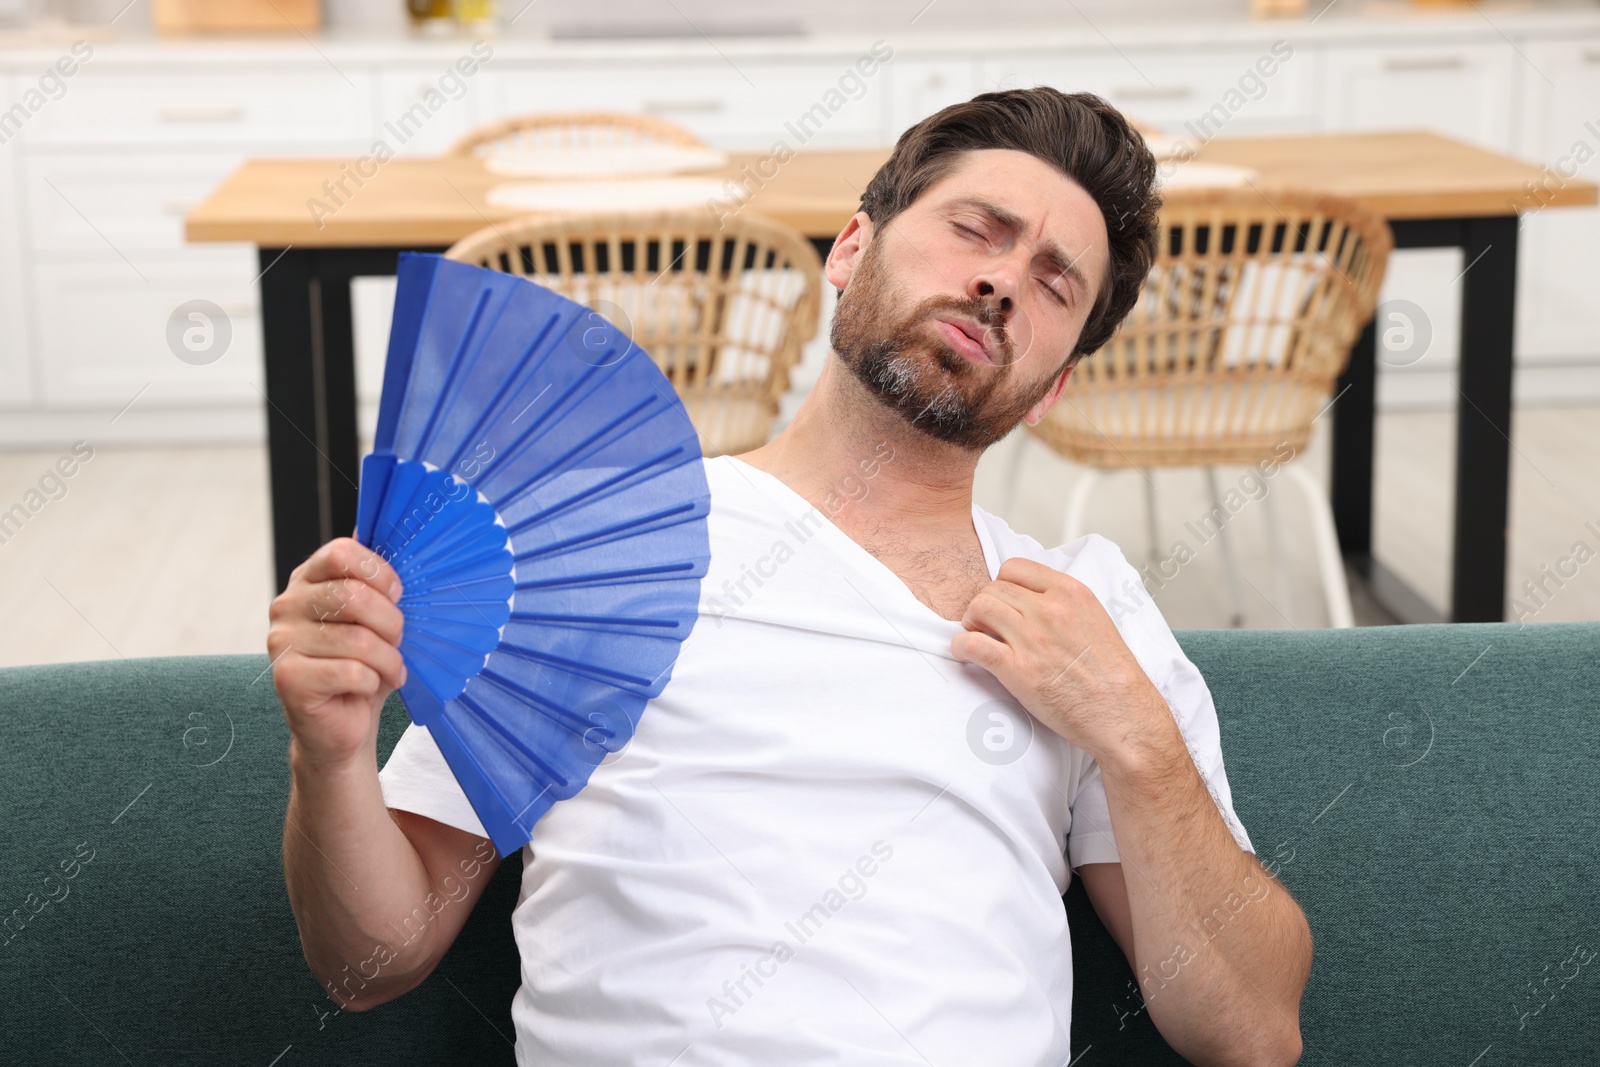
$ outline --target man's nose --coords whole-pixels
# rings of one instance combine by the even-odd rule
[[[982,301],[985,307],[985,318],[990,325],[1004,325],[1009,319],[1015,308],[1015,302],[1013,298],[1014,287],[1009,286],[1004,278],[1000,276],[992,275],[976,279],[971,290],[972,295]]]

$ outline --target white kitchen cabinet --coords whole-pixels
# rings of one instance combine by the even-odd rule
[[[42,375],[41,401],[64,408],[101,406],[115,412],[147,387],[140,400],[142,408],[260,401],[263,378],[259,312],[253,281],[257,272],[255,257],[245,251],[196,251],[179,262],[144,261],[135,268],[117,258],[35,264],[33,269],[36,296],[35,317]],[[178,357],[169,343],[169,319],[186,301],[209,300],[226,316],[230,343],[214,360],[199,366]]]
[[[482,75],[487,82],[485,121],[533,111],[599,109],[643,112],[677,122],[719,148],[750,151],[769,150],[781,141],[788,149],[870,147],[883,142],[888,65],[864,46],[860,53],[805,60],[686,61],[673,64],[597,64],[563,67],[518,65],[499,60]]]
[[[904,130],[948,105],[968,100],[983,89],[978,84],[978,62],[967,57],[942,59],[896,59],[885,73],[889,79],[889,105],[887,111],[887,142],[892,143]]]
[[[1410,43],[1402,45],[1328,45],[1325,58],[1324,125],[1331,130],[1427,129],[1500,152],[1510,152],[1515,50],[1508,41],[1489,43]]]
[[[1582,143],[1595,155],[1576,164],[1583,179],[1599,178],[1600,21],[1580,16],[1495,26],[1470,20],[1335,23],[1338,12],[1313,26],[1198,30],[1153,26],[1148,38],[1124,26],[1114,45],[1098,35],[1047,32],[1009,37],[886,34],[887,44],[816,36],[790,44],[728,43],[725,58],[695,45],[547,44],[506,37],[472,75],[444,83],[466,43],[317,39],[315,52],[301,39],[174,46],[165,42],[106,42],[0,152],[0,404],[11,425],[39,425],[97,406],[112,415],[148,385],[125,429],[146,410],[182,415],[201,428],[205,410],[260,411],[260,342],[255,253],[247,247],[183,243],[182,215],[244,157],[303,156],[356,160],[381,139],[399,155],[434,154],[477,125],[529,110],[617,109],[661,115],[732,151],[885,146],[926,115],[984,90],[1038,84],[1099,93],[1130,114],[1187,139],[1335,129],[1425,128],[1558,167]],[[1562,396],[1600,366],[1600,209],[1554,209],[1529,215],[1522,230],[1518,323],[1519,391],[1530,366]],[[1397,255],[1384,294],[1422,303],[1434,321],[1433,350],[1411,367],[1382,367],[1382,402],[1452,403],[1461,257],[1447,250]],[[197,366],[174,357],[166,339],[167,320],[179,303],[197,297],[222,306],[232,329],[230,351],[214,364]],[[369,431],[394,280],[373,279],[357,285],[358,377]],[[0,104],[14,100],[53,56],[0,54]]]
[[[1526,213],[1520,232],[1517,336],[1519,357],[1531,362],[1600,361],[1600,207],[1563,208]],[[1527,42],[1521,46],[1532,69],[1526,73],[1517,151],[1520,156],[1543,163],[1549,169],[1549,188],[1559,188],[1563,181],[1576,178],[1593,182],[1600,178],[1600,36],[1577,40]]]
[[[0,145],[0,409],[27,407],[33,403],[34,393],[27,323],[26,267],[20,238],[22,207],[18,192],[17,170],[21,156],[16,144]],[[12,78],[0,74],[0,99],[14,99]]]
[[[1048,85],[1066,92],[1089,91],[1101,96],[1130,116],[1200,145],[1214,136],[1310,130],[1316,125],[1318,65],[1316,49],[1283,39],[1251,48],[1135,49],[1059,54],[1018,54],[985,58],[980,68],[980,91]]]
[[[452,143],[479,123],[480,101],[487,91],[483,67],[470,77],[446,77],[454,68],[442,64],[408,65],[380,69],[377,74],[378,117],[373,137],[381,140],[400,156],[436,155],[446,151]]]
[[[230,67],[208,64],[116,64],[98,56],[75,74],[66,93],[33,116],[13,144],[20,194],[27,204],[19,235],[29,282],[34,409],[67,411],[98,408],[115,413],[138,395],[141,412],[259,405],[263,377],[256,253],[248,244],[188,244],[183,238],[183,217],[245,159],[254,155],[344,156],[369,151],[373,138],[376,80],[361,64],[245,63]],[[216,310],[202,319],[179,318],[178,337],[228,334],[227,349],[211,361],[175,352],[171,320],[181,304],[203,300]]]

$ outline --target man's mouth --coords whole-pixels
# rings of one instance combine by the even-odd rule
[[[952,316],[948,317],[940,316],[933,319],[935,327],[953,350],[971,362],[994,365],[994,361],[989,348],[989,330],[970,319]]]

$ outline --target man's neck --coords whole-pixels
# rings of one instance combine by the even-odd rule
[[[818,379],[787,426],[770,443],[736,457],[776,477],[802,497],[821,507],[830,497],[847,505],[824,513],[848,533],[898,528],[906,537],[939,536],[942,532],[971,533],[972,480],[980,454],[937,440],[908,425],[901,416],[876,399],[830,352]]]

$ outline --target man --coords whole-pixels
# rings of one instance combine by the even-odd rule
[[[709,458],[711,560],[697,624],[627,747],[542,818],[523,852],[523,894],[511,920],[524,965],[513,1013],[521,1064],[1064,1064],[1073,1058],[1071,948],[1061,897],[1075,868],[1095,908],[1132,963],[1152,1019],[1173,1047],[1198,1064],[1280,1064],[1299,1058],[1298,1006],[1312,956],[1309,928],[1289,894],[1263,871],[1232,809],[1211,696],[1119,550],[1096,534],[1049,551],[971,503],[974,468],[984,448],[1056,403],[1075,363],[1102,345],[1136,300],[1154,249],[1153,157],[1121,116],[1098,98],[1040,89],[981,94],[907,130],[831,249],[825,274],[840,291],[829,360],[793,421],[771,442],[742,456]],[[380,774],[375,755],[378,712],[388,690],[403,683],[397,577],[354,541],[340,538],[311,556],[274,604],[269,650],[293,739],[285,872],[308,963],[337,999],[356,1011],[396,998],[423,980],[454,940],[498,859],[426,730],[411,725]]]

